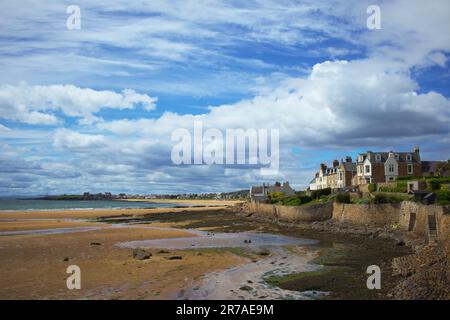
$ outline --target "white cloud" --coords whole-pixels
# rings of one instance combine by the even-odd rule
[[[64,129],[58,129],[54,135],[53,145],[57,148],[70,150],[75,151],[91,150],[92,151],[105,145],[105,141],[104,137],[100,135],[82,134],[70,130]]]
[[[52,112],[62,111],[67,116],[80,118],[86,123],[99,120],[94,114],[104,108],[123,109],[132,109],[138,106],[142,106],[147,111],[155,109],[155,102],[158,100],[145,94],[140,94],[130,89],[125,89],[120,93],[112,91],[99,91],[88,88],[81,88],[71,85],[30,86],[24,82],[17,86],[9,85],[0,85],[0,118],[28,123],[29,124],[54,124],[58,123],[58,119]]]

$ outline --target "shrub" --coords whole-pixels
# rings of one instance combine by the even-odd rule
[[[373,198],[372,203],[378,204],[387,203],[396,203],[401,202],[408,199],[404,198],[406,197],[402,197],[393,195],[380,194],[376,194],[374,200]]]
[[[377,189],[377,184],[375,183],[370,183],[368,186],[368,191],[371,193],[376,191]]]
[[[318,199],[322,197],[323,196],[327,196],[331,194],[331,188],[324,188],[326,189],[321,189],[312,191],[311,193],[311,197],[314,199]]]
[[[336,203],[351,203],[350,194],[348,193],[341,193],[336,195],[335,200]]]
[[[391,186],[381,186],[379,189],[380,192],[389,192],[402,193],[406,193],[407,191],[407,182],[405,181],[397,181],[395,185]]]
[[[431,189],[432,191],[439,190],[441,187],[441,182],[437,179],[432,179],[428,181],[427,184],[430,190]]]
[[[402,181],[419,180],[423,178],[419,176],[399,176],[395,179],[398,181]]]
[[[436,194],[437,205],[450,205],[450,191],[446,190],[439,190],[435,192]]]
[[[282,201],[284,197],[284,193],[282,192],[271,192],[273,193],[269,193],[269,198],[272,204],[277,203]]]

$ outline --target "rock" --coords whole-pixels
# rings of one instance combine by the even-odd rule
[[[270,251],[266,249],[262,249],[264,250],[260,250],[260,251],[256,253],[261,256],[266,256],[270,255]]]
[[[169,256],[171,257],[167,257],[166,259],[171,260],[181,260],[184,258],[181,256]]]
[[[240,287],[240,290],[245,291],[252,291],[253,289],[253,288],[247,285],[243,285],[245,286]]]
[[[196,252],[195,255],[198,256],[202,256],[203,255],[202,252]]]
[[[252,284],[253,282],[254,281],[248,280],[247,279],[247,283]]]
[[[90,245],[93,246],[97,246],[101,245],[101,243],[97,242],[91,242]]]
[[[62,260],[65,262],[69,261],[69,257],[66,257]]]
[[[399,240],[396,244],[398,246],[405,246],[405,242],[403,240]]]
[[[158,254],[166,254],[171,253],[167,250],[160,250],[159,249]]]
[[[151,259],[149,258],[153,255],[151,253],[144,249],[138,248],[137,249],[133,249],[133,258],[139,260],[144,260]]]

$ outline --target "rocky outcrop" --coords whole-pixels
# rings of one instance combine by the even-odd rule
[[[450,299],[450,266],[448,254],[442,246],[437,246],[433,245],[424,247],[413,254],[406,256],[393,259],[392,264],[395,273],[405,278],[393,289],[391,296],[395,299]]]

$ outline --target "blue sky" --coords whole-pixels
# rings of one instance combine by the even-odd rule
[[[104,191],[138,193],[177,192],[216,192],[245,188],[257,183],[288,179],[297,189],[306,187],[320,162],[328,162],[371,149],[407,151],[419,145],[424,159],[446,159],[450,157],[450,71],[449,67],[450,41],[448,37],[450,5],[447,1],[377,1],[381,11],[381,30],[369,30],[366,26],[368,1],[295,1],[287,0],[221,1],[217,0],[165,1],[30,1],[0,3],[0,164],[0,193],[7,195],[96,192]],[[170,159],[172,132],[179,128],[191,129],[195,120],[202,120],[206,127],[222,129],[280,129],[280,173],[272,177],[262,176],[252,167],[194,166],[175,166]],[[66,8],[72,4],[79,5],[81,12],[81,30],[68,30]]]

